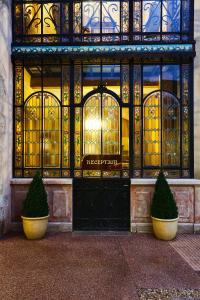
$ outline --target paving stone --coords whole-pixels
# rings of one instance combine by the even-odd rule
[[[34,241],[27,241],[22,235],[12,233],[0,240],[0,299],[5,300],[97,300],[136,300],[143,299],[147,300],[156,299],[164,300],[168,299],[193,300],[199,299],[200,285],[199,275],[195,272],[167,242],[159,241],[149,234],[145,235],[101,236],[89,235],[75,235],[71,233],[48,233],[45,239]]]

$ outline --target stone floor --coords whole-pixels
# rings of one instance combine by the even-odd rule
[[[139,300],[164,299],[178,300],[200,299],[200,275],[191,266],[190,262],[183,255],[181,256],[170,242],[158,241],[151,234],[147,235],[138,234],[121,236],[85,235],[80,235],[68,233],[52,233],[47,235],[45,239],[37,241],[27,241],[22,234],[9,234],[0,240],[0,300],[7,300],[80,300],[112,300]],[[195,251],[200,252],[200,235],[191,236],[195,242]],[[190,235],[182,235],[177,238],[179,242],[192,239]],[[189,251],[189,256],[194,255]]]

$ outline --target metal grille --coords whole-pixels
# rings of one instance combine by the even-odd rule
[[[13,31],[14,43],[19,44],[23,43],[50,44],[61,43],[68,44],[88,44],[108,43],[112,44],[123,43],[125,44],[135,42],[139,43],[148,42],[184,42],[193,40],[192,24],[193,22],[193,0],[141,0],[133,1],[122,0],[124,1],[103,0],[89,1],[85,0],[79,1],[57,1],[53,3],[46,0],[41,1],[15,0],[13,4],[13,18],[14,22]]]

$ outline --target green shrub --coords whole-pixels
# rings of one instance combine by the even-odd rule
[[[172,193],[165,177],[162,171],[160,171],[156,182],[154,195],[153,196],[151,207],[151,216],[156,218],[163,219],[174,219],[178,217],[178,210]]]
[[[33,179],[30,185],[26,198],[23,203],[22,215],[26,217],[40,217],[47,216],[49,212],[49,209],[47,199],[47,195],[42,179],[39,172],[37,172],[33,178]]]

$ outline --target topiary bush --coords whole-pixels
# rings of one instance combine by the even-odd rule
[[[153,197],[151,207],[151,216],[156,218],[163,219],[174,219],[178,217],[178,211],[174,197],[171,191],[165,176],[161,170],[156,181],[154,196],[153,194]]]
[[[25,217],[41,217],[48,216],[49,210],[47,199],[47,194],[43,183],[42,178],[39,172],[37,172],[34,176],[29,188],[26,198],[23,203],[22,215]]]

